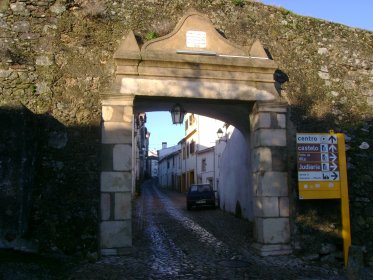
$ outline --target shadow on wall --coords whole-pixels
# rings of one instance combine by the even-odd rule
[[[295,132],[328,133],[330,129],[346,134],[346,150],[349,195],[352,244],[366,247],[366,263],[373,263],[373,243],[371,237],[371,232],[373,227],[372,212],[373,193],[371,189],[373,178],[370,166],[373,159],[372,149],[364,149],[363,143],[370,143],[373,138],[373,124],[372,117],[362,116],[361,112],[355,112],[351,110],[345,110],[347,105],[338,103],[331,105],[322,93],[309,93],[307,87],[303,85],[299,90],[305,94],[294,97],[292,104],[289,108],[291,122],[293,126],[288,132],[288,146],[289,156],[288,169],[291,173],[289,177],[291,189],[291,197],[294,197],[294,230],[297,234],[296,246],[309,253],[323,252],[323,244],[333,244],[342,251],[340,200],[299,200],[297,185],[296,149]]]
[[[0,248],[10,248],[26,251],[51,251],[72,254],[78,252],[84,254],[97,251],[98,200],[99,196],[99,176],[100,128],[95,126],[69,127],[65,126],[48,114],[36,115],[20,104],[0,107],[0,133],[1,137],[0,148]]]

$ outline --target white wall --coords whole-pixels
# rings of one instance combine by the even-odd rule
[[[251,164],[250,151],[248,148],[248,144],[246,140],[239,130],[234,129],[232,134],[221,156],[219,180],[220,207],[229,212],[235,213],[236,206],[236,202],[239,201],[243,217],[253,221],[252,192],[252,187],[250,177]]]
[[[180,174],[180,167],[179,163],[180,151],[178,151],[163,157],[163,158],[159,160],[158,165],[158,170],[159,184],[161,187],[172,188],[177,188],[178,186],[178,181],[176,180],[173,181],[172,178],[175,177]]]
[[[224,125],[224,122],[218,120],[203,116],[198,116],[198,123],[197,123],[199,135],[198,143],[204,147],[211,147],[215,145],[215,141],[217,140],[217,130]]]
[[[198,153],[197,156],[197,183],[209,183],[207,178],[212,178],[213,182],[213,186],[215,190],[215,184],[215,173],[214,166],[215,168],[214,157],[214,153],[215,149],[214,148],[210,148]],[[204,171],[203,172],[202,161],[204,158],[206,161],[206,167]]]

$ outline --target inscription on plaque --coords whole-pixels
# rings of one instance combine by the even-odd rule
[[[206,32],[198,31],[187,31],[186,36],[186,46],[189,48],[206,48],[207,44],[206,36]]]

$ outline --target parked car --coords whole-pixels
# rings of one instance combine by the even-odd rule
[[[186,202],[187,210],[191,210],[193,206],[194,207],[208,207],[215,208],[216,206],[216,190],[215,192],[210,184],[192,184],[189,189],[186,196]]]

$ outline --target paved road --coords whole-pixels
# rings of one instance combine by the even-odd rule
[[[250,223],[219,210],[202,210],[186,211],[184,195],[175,192],[159,190],[153,181],[148,181],[143,185],[142,194],[135,202],[134,213],[134,241],[132,253],[127,256],[117,257],[107,257],[93,264],[87,264],[71,275],[71,279],[345,279],[335,270],[305,263],[292,256],[270,257],[263,258],[256,255],[249,246],[252,240],[250,236]]]

